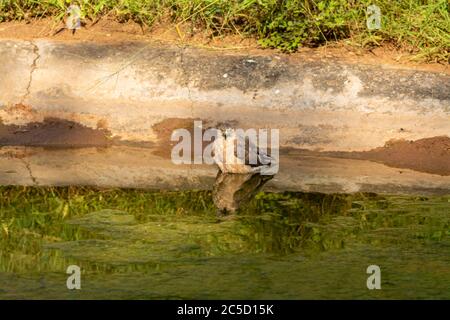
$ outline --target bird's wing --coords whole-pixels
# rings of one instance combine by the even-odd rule
[[[245,137],[244,154],[244,163],[252,167],[258,167],[264,165],[268,165],[274,161],[273,157],[270,156],[265,152],[258,147],[247,137]],[[239,138],[237,137],[234,141],[234,153],[235,157],[239,158],[238,155],[238,148]],[[256,159],[251,159],[251,154],[256,155]]]
[[[270,156],[264,153],[260,152],[259,154],[258,152],[258,158],[260,162],[264,165],[268,165],[272,163],[274,159]]]

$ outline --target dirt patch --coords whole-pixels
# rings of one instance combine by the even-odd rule
[[[212,128],[233,127],[237,127],[237,122],[233,121],[225,122],[218,122],[207,120],[188,118],[167,118],[158,123],[154,124],[152,128],[157,136],[157,142],[155,146],[155,150],[153,153],[166,159],[171,157],[171,152],[174,146],[178,144],[181,140],[175,141],[171,141],[171,136],[174,131],[178,129],[185,129],[190,133],[191,139],[191,159],[194,159],[194,121],[202,121],[201,134],[201,139],[205,131]],[[201,145],[202,154],[207,146],[212,142],[210,141],[202,141],[202,147]]]
[[[121,24],[107,19],[100,21],[96,23],[90,22],[74,33],[74,34],[66,29],[62,29],[65,25],[63,21],[57,21],[51,18],[43,18],[45,19],[32,20],[25,22],[16,21],[4,22],[0,24],[0,38],[9,38],[29,40],[43,38],[50,38],[53,40],[63,40],[68,41],[72,40],[85,41],[107,41],[112,39],[121,41],[128,40],[143,40],[144,36],[143,31],[137,23],[130,22]]]
[[[154,154],[162,157],[167,159],[171,157],[171,151],[174,146],[179,143],[177,141],[171,141],[171,137],[174,130],[180,129],[184,129],[188,131],[191,135],[191,146],[193,146],[194,140],[194,123],[195,119],[191,118],[167,118],[160,122],[155,124],[152,128],[156,134],[158,139]]]
[[[368,160],[379,162],[392,167],[410,169],[417,171],[441,175],[450,175],[450,138],[446,136],[427,138],[414,141],[402,140],[393,140],[386,143],[385,146],[362,152],[328,152],[325,154],[335,157]]]
[[[0,122],[0,146],[24,146],[47,147],[62,147],[66,148],[81,147],[103,147],[111,145],[112,141],[109,137],[110,135],[108,131],[103,129],[95,129],[89,128],[75,122],[56,118],[47,118],[42,122],[34,122],[23,125],[6,125]]]
[[[0,118],[3,123],[6,124],[25,125],[29,123],[34,122],[42,121],[43,117],[35,111],[29,106],[19,103],[20,104],[10,105],[0,110]]]

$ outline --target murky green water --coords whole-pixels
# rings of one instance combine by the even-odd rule
[[[1,242],[0,247],[0,299],[32,298],[69,299],[92,298],[146,299],[186,298],[201,299],[275,299],[426,298],[450,299],[450,196],[436,197],[400,197],[363,194],[349,195],[331,195],[292,193],[279,194],[259,192],[254,200],[239,210],[238,214],[218,219],[210,191],[156,192],[132,190],[97,190],[82,188],[42,188],[0,187]],[[82,267],[81,290],[67,290],[65,269],[72,264]],[[381,268],[381,290],[368,290],[366,268],[373,263]]]

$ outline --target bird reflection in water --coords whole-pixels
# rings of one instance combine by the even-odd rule
[[[237,174],[233,173],[224,173],[219,170],[214,184],[212,193],[213,201],[217,209],[217,216],[223,216],[235,213],[241,206],[251,201],[254,196],[260,191],[264,184],[274,177],[270,175],[262,175],[258,173]]]

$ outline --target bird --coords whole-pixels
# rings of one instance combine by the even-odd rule
[[[237,134],[236,130],[227,127],[225,130],[218,129],[213,145],[213,158],[222,173],[228,173],[244,174],[253,173],[263,173],[273,165],[276,159],[268,155],[252,143],[248,137]],[[244,150],[240,156],[238,149],[240,147],[239,142],[243,143]]]

